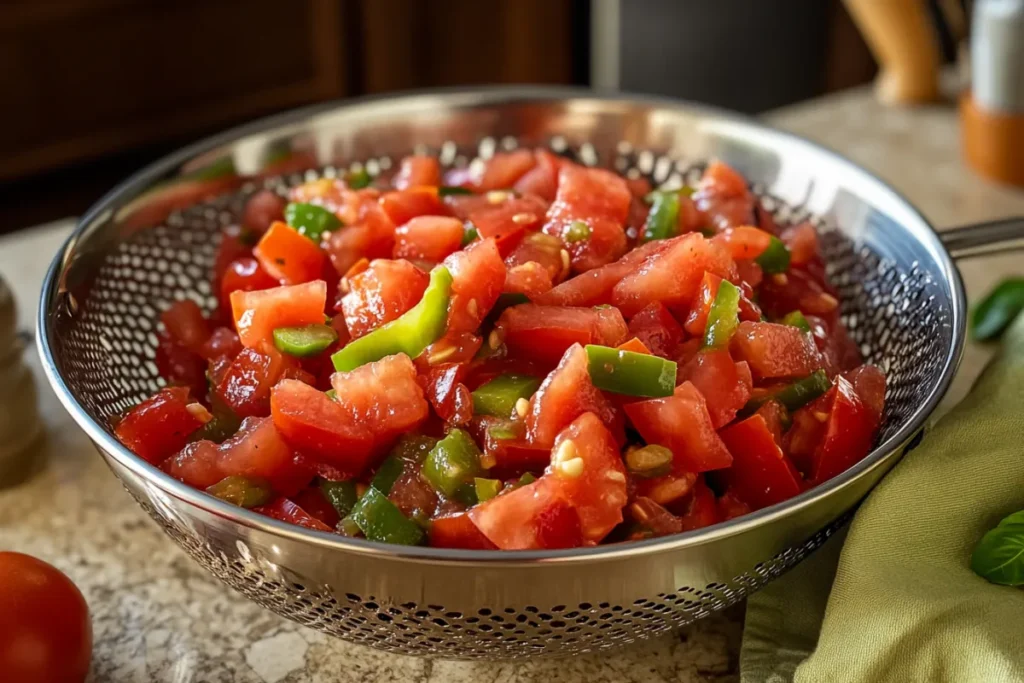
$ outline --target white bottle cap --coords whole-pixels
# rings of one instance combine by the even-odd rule
[[[974,101],[980,109],[993,112],[1012,114],[1024,112],[1024,0],[978,0],[975,4],[971,38],[971,84]]]

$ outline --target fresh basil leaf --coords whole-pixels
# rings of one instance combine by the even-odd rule
[[[971,323],[972,336],[978,341],[986,341],[998,338],[1024,308],[1024,278],[1010,278],[1002,282],[985,297],[976,307],[972,314]]]
[[[985,534],[976,546],[971,559],[971,568],[977,574],[992,583],[1010,586],[1024,586],[1024,510],[1010,515],[1001,521],[999,525]]]

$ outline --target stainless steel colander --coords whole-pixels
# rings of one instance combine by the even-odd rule
[[[950,383],[964,344],[965,300],[961,279],[939,237],[916,210],[882,182],[826,149],[731,114],[655,98],[612,99],[572,89],[498,88],[420,94],[315,107],[257,122],[181,150],[133,176],[91,208],[53,263],[43,287],[38,342],[46,373],[56,393],[133,497],[181,547],[219,579],[268,609],[323,632],[394,652],[466,658],[567,654],[612,647],[678,627],[734,603],[791,567],[824,542],[913,442]],[[372,172],[387,172],[400,157],[412,151],[437,153],[445,166],[464,165],[517,146],[546,146],[584,162],[650,178],[655,184],[700,173],[702,160],[720,158],[742,171],[781,222],[810,218],[820,223],[831,276],[842,295],[843,318],[868,359],[885,369],[889,382],[886,411],[878,446],[864,461],[835,479],[782,504],[720,525],[671,537],[586,549],[517,553],[390,546],[292,527],[241,509],[183,485],[132,455],[113,437],[107,421],[161,386],[153,360],[158,312],[175,298],[190,297],[208,307],[214,304],[207,280],[221,227],[236,220],[245,198],[262,186],[278,190],[360,164]],[[1024,233],[1024,220],[964,229],[943,235],[952,251],[986,251]],[[223,166],[226,158],[238,174],[213,183],[228,193],[183,209],[209,187],[188,172],[199,165]],[[268,157],[308,164],[309,170],[270,178],[259,175]]]

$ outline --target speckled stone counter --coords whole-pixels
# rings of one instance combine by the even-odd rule
[[[0,549],[15,549],[36,555],[58,565],[82,588],[92,611],[95,641],[92,679],[97,682],[166,683],[386,682],[435,683],[526,682],[640,683],[734,681],[742,609],[694,625],[679,634],[611,653],[523,663],[469,663],[396,656],[339,641],[291,623],[246,601],[203,572],[147,518],[128,496],[45,385],[35,359],[31,359],[39,383],[46,434],[32,451],[36,465],[21,484],[0,491]],[[864,89],[773,113],[768,120],[831,146],[889,180],[940,227],[1024,213],[1024,192],[993,186],[970,174],[959,161],[956,121],[951,107],[941,106],[904,111],[883,110]],[[63,222],[0,238],[0,271],[13,287],[21,312],[21,329],[32,329],[41,276],[72,223]],[[963,271],[973,296],[1013,269],[1014,256],[964,264]],[[982,349],[969,350],[954,395],[968,385],[985,357]]]

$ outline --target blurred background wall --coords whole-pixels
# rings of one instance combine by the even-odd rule
[[[838,0],[6,0],[0,3],[0,88],[6,94],[0,130],[0,233],[78,213],[133,170],[181,144],[239,122],[311,102],[402,89],[480,83],[543,83],[589,85],[678,96],[754,113],[868,81],[876,66]]]

